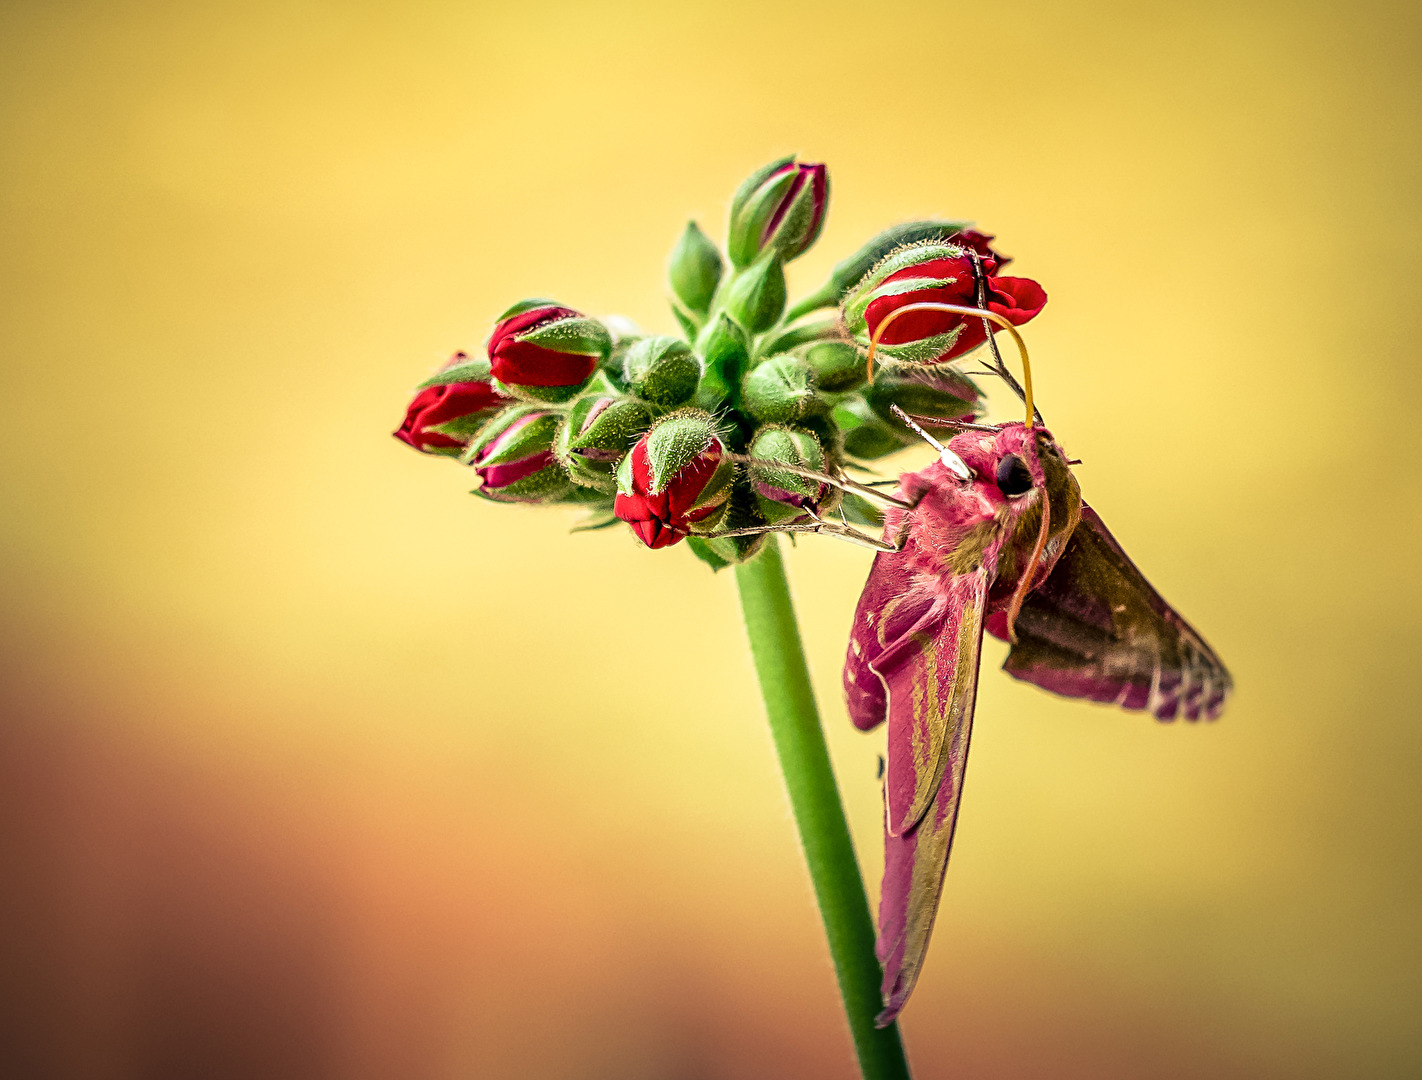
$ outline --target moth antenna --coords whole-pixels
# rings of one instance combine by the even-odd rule
[[[1042,518],[1037,538],[1025,572],[1018,582],[1011,597],[1006,614],[1006,625],[1008,640],[1013,645],[1017,644],[1015,624],[1030,585],[1043,554],[1050,527],[1050,501],[1045,486],[1041,488]]]
[[[890,404],[891,412],[940,453],[946,450],[945,446],[928,433],[911,417],[896,404]]]
[[[973,480],[974,473],[957,454],[930,435],[896,404],[891,404],[891,410],[895,415],[939,452],[940,461],[963,482]]]
[[[866,362],[867,379],[872,384],[874,371],[874,361],[880,340],[890,324],[903,314],[915,311],[937,311],[984,319],[1008,331],[1017,345],[1023,368],[1023,397],[1026,410],[1025,426],[1030,430],[1034,425],[1036,413],[1034,404],[1032,374],[1026,344],[1014,325],[1001,315],[986,308],[973,307],[935,302],[922,302],[905,305],[890,312],[876,327],[870,341]]]

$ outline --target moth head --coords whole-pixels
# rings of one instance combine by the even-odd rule
[[[991,431],[964,431],[950,440],[949,446],[976,475],[983,486],[991,485],[991,493],[998,495],[1003,509],[1021,513],[1045,497],[1052,502],[1054,511],[1062,523],[1074,524],[1079,514],[1079,489],[1066,457],[1048,430],[1013,422]]]
[[[949,445],[979,477],[975,487],[997,505],[996,522],[1006,533],[999,555],[998,580],[1013,589],[1007,608],[1007,629],[1010,640],[1015,634],[1016,616],[1027,593],[1051,571],[1080,519],[1081,500],[1079,489],[1065,456],[1047,430],[1011,422],[991,432],[965,431],[952,438]]]

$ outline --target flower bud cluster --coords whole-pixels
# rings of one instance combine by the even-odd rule
[[[421,452],[457,458],[478,476],[477,495],[498,502],[583,505],[592,511],[587,528],[624,522],[644,545],[660,549],[687,540],[694,553],[717,569],[753,556],[768,530],[833,515],[861,523],[872,520],[860,500],[844,497],[833,481],[846,466],[892,454],[917,438],[893,416],[892,407],[929,418],[972,419],[981,411],[981,392],[956,361],[988,338],[982,319],[937,312],[892,313],[919,300],[987,307],[1017,326],[1039,313],[1047,298],[1036,282],[999,273],[1008,260],[991,248],[992,238],[954,221],[913,221],[884,231],[834,267],[822,288],[791,304],[785,267],[816,243],[824,226],[830,192],[827,168],[789,158],[773,162],[749,177],[733,197],[724,250],[692,221],[672,251],[666,274],[679,336],[645,335],[623,319],[599,320],[554,300],[519,301],[497,318],[482,358],[458,353],[419,388],[395,437]],[[885,364],[868,375],[865,355],[876,334]]]

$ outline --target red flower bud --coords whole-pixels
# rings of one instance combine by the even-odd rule
[[[962,230],[950,244],[929,242],[902,248],[883,259],[844,300],[845,326],[861,345],[866,345],[886,318],[897,309],[915,303],[931,302],[978,307],[977,265],[984,279],[986,307],[1017,326],[1027,322],[1043,308],[1048,297],[1038,283],[1030,279],[998,275],[999,261],[990,246],[990,237],[972,230]],[[886,355],[917,363],[951,360],[982,344],[987,336],[982,319],[939,311],[915,311],[892,321],[879,339]]]
[[[490,413],[507,405],[512,400],[500,393],[486,379],[429,386],[419,391],[408,407],[406,417],[394,437],[423,452],[456,455],[468,445],[476,433],[480,413]],[[465,364],[468,358],[463,352],[456,354],[444,367],[448,369]],[[467,419],[471,422],[461,424],[455,422]],[[445,431],[435,430],[446,425]]]
[[[682,540],[694,525],[723,512],[730,493],[734,467],[724,457],[724,449],[719,439],[711,435],[703,448],[667,479],[660,490],[656,489],[654,460],[659,448],[648,444],[657,437],[657,428],[640,439],[629,454],[620,473],[620,489],[614,500],[614,515],[629,524],[642,542],[652,549],[670,546]]]
[[[813,245],[823,227],[828,205],[828,174],[826,165],[797,163],[782,170],[795,174],[791,186],[766,225],[762,237],[763,242],[769,242],[784,225],[802,192],[804,200],[808,204],[807,219],[802,225],[791,226],[786,236],[782,253],[786,261],[793,259]]]
[[[545,400],[566,400],[585,384],[599,363],[610,353],[611,336],[602,324],[569,308],[542,301],[524,301],[509,309],[496,325],[488,344],[488,354],[493,376],[505,385],[522,391],[529,397]]]
[[[886,279],[885,284],[918,277],[954,278],[953,283],[892,295],[880,296],[870,303],[865,313],[868,332],[872,337],[880,322],[897,308],[916,303],[934,302],[977,307],[977,291],[973,265],[968,256],[955,259],[935,260],[899,271]],[[953,344],[939,359],[946,360],[959,356],[982,344],[987,338],[981,319],[938,311],[911,312],[892,323],[880,339],[885,345],[898,345],[947,333],[956,327],[962,327]],[[986,306],[1015,325],[1022,325],[1038,314],[1047,301],[1045,291],[1032,279],[995,276],[996,259],[986,258],[980,262],[986,278]]]

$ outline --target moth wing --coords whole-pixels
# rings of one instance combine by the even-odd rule
[[[958,813],[976,698],[979,660],[990,575],[982,570],[954,577],[947,582],[949,602],[940,607],[930,635],[927,625],[906,636],[901,646],[880,660],[888,693],[890,770],[885,776],[885,861],[876,952],[884,970],[882,991],[885,1007],[877,1021],[882,1027],[893,1020],[910,994],[922,968],[941,895]],[[894,763],[909,763],[895,776]]]
[[[851,720],[861,730],[871,730],[888,718],[887,687],[873,665],[934,608],[936,597],[909,567],[907,556],[901,552],[882,552],[876,555],[855,612],[842,679],[846,702]]]
[[[1083,504],[1080,521],[1050,576],[1025,600],[1015,625],[1018,638],[1003,667],[1014,677],[1062,695],[1115,704],[1128,709],[1148,709],[1159,720],[1173,720],[1181,713],[1191,720],[1217,717],[1233,685],[1228,671],[1200,634],[1159,595],[1122,549],[1096,513]],[[994,623],[989,630],[1002,637],[1002,627]]]
[[[940,780],[957,733],[961,731],[965,743],[975,700],[982,634],[990,574],[981,568],[975,573],[951,576],[941,581],[933,602],[924,615],[868,665],[884,686],[888,722],[887,763],[885,778],[886,826],[894,837],[913,828],[923,818],[940,790]]]

